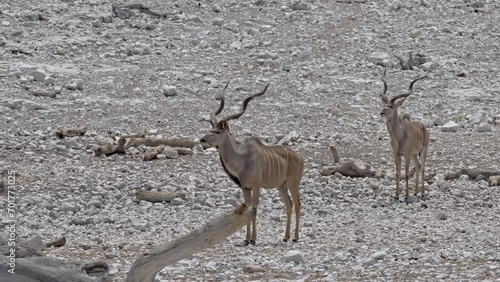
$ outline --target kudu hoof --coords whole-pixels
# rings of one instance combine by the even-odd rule
[[[249,243],[250,245],[254,245],[255,247],[256,243],[254,240],[250,240]]]
[[[283,242],[288,242],[288,239],[283,239]]]
[[[298,239],[293,239],[292,242],[296,243],[297,241],[298,243]]]
[[[251,243],[250,242],[249,240],[244,240],[244,245],[247,246]]]

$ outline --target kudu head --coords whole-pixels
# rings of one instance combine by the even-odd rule
[[[387,120],[391,120],[394,116],[398,116],[397,115],[398,108],[402,105],[406,98],[410,96],[412,92],[414,83],[419,80],[427,78],[427,74],[412,81],[410,84],[408,93],[398,95],[389,100],[386,94],[388,88],[387,83],[385,79],[386,71],[386,67],[384,67],[384,73],[381,79],[384,85],[384,92],[379,94],[383,102],[383,108],[381,112],[381,116],[385,116]]]
[[[263,91],[252,95],[246,98],[243,103],[242,109],[238,113],[231,115],[223,117],[220,121],[217,121],[217,115],[221,113],[224,107],[225,103],[225,99],[224,94],[228,86],[229,82],[228,82],[222,92],[218,97],[220,101],[220,105],[216,110],[211,113],[209,121],[211,125],[211,129],[209,131],[205,136],[201,138],[200,142],[207,143],[212,146],[217,148],[229,134],[229,128],[228,121],[237,119],[242,116],[245,112],[249,102],[254,98],[263,95],[266,91],[269,85],[269,82],[266,86]]]

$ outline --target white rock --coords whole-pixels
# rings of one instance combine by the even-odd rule
[[[243,272],[248,273],[254,273],[265,272],[265,269],[263,267],[255,265],[246,265],[244,266],[243,267]]]
[[[367,56],[367,60],[370,62],[379,64],[390,60],[391,58],[391,57],[388,53],[382,52],[373,52]]]
[[[441,127],[441,131],[444,132],[457,132],[460,126],[455,122],[454,121],[450,121],[442,126]]]
[[[33,78],[35,81],[44,82],[47,76],[46,71],[42,69],[36,69],[36,70],[30,73],[30,74]]]
[[[168,97],[171,96],[176,96],[177,94],[177,90],[175,86],[165,85],[162,88],[162,94]]]
[[[222,26],[224,23],[224,19],[220,18],[214,18],[212,22],[214,26],[215,25],[218,26]]]
[[[176,150],[172,149],[167,149],[163,151],[163,155],[164,154],[166,158],[173,159],[177,159],[179,156],[178,152]]]
[[[436,70],[439,66],[439,63],[435,62],[429,62],[422,64],[420,67],[425,71],[432,71]]]
[[[374,259],[379,260],[385,258],[387,255],[387,251],[383,250],[385,251],[380,251],[373,254],[372,257]]]
[[[478,132],[490,132],[492,130],[490,125],[486,123],[481,123],[478,127]]]
[[[298,263],[303,261],[303,257],[301,252],[297,250],[291,250],[284,254],[284,261],[285,263],[292,262]]]

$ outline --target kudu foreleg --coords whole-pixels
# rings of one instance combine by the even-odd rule
[[[252,191],[252,200],[251,198],[252,203],[252,207],[257,213],[257,208],[259,203],[260,193],[260,187],[256,188],[253,188]],[[256,243],[257,230],[256,225],[257,216],[256,215],[253,221],[252,232],[250,243],[250,244],[255,245]]]
[[[395,200],[399,200],[400,192],[399,184],[400,180],[401,166],[401,155],[399,155],[396,153],[395,154],[396,175],[396,193]]]
[[[252,199],[252,190],[251,190],[247,188],[242,188],[243,195],[244,199],[244,205],[247,207],[251,205]],[[245,245],[246,245],[250,244],[251,228],[251,222],[248,222],[247,224],[246,237],[245,242],[244,240]],[[251,221],[253,222],[255,219]]]

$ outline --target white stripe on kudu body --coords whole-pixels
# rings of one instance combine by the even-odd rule
[[[302,157],[289,147],[280,145],[268,146],[262,143],[256,138],[251,138],[243,143],[237,142],[232,136],[229,131],[228,121],[239,118],[246,110],[248,104],[253,98],[263,95],[268,87],[269,83],[262,92],[250,96],[244,100],[242,110],[235,114],[225,117],[218,122],[216,116],[223,110],[225,101],[224,95],[227,85],[220,96],[220,105],[211,115],[209,122],[213,125],[209,132],[200,140],[217,148],[224,169],[231,179],[239,185],[243,192],[244,202],[237,211],[242,212],[244,208],[251,207],[257,209],[261,188],[277,188],[286,207],[287,219],[284,241],[288,241],[290,237],[290,231],[292,208],[294,208],[296,221],[293,241],[297,241],[299,237],[299,228],[301,203],[299,197],[299,187],[304,168],[304,161]],[[246,244],[255,244],[256,238],[256,218],[247,225]]]

